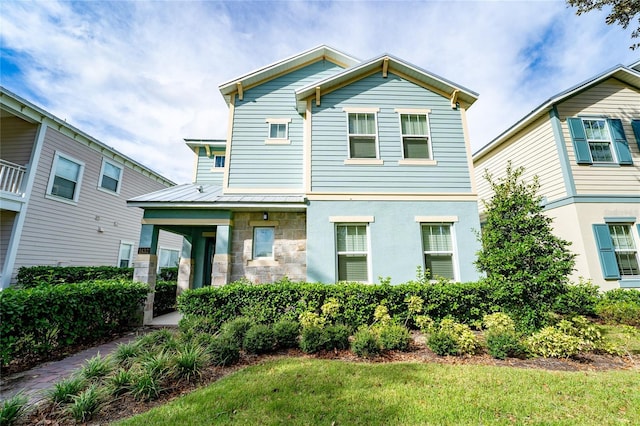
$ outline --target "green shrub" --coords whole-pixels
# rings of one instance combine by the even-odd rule
[[[590,281],[585,281],[581,279],[578,283],[571,283],[566,286],[566,292],[558,296],[553,305],[553,311],[559,314],[567,316],[583,315],[590,316],[595,315],[595,309],[600,297],[599,291],[599,287]]]
[[[117,364],[124,367],[130,367],[136,358],[141,352],[140,346],[135,342],[130,342],[128,343],[124,343],[118,344],[114,352],[113,353],[113,357]]]
[[[178,277],[179,269],[178,267],[163,267],[165,268],[161,268],[159,273],[158,274],[157,279],[160,281],[172,282],[172,283],[176,284],[177,282]]]
[[[239,346],[242,346],[245,336],[248,331],[255,323],[251,318],[245,317],[239,317],[223,324],[220,330],[221,333],[228,335],[237,341]]]
[[[133,374],[128,370],[121,368],[112,375],[108,377],[107,383],[111,395],[115,396],[119,396],[126,393],[130,391],[133,380]]]
[[[8,288],[0,292],[0,361],[5,364],[17,358],[32,355],[45,355],[50,352],[52,346],[60,349],[80,343],[92,343],[115,332],[126,330],[141,310],[149,290],[146,284],[128,281],[95,281],[90,283],[66,284],[25,289]]]
[[[634,303],[640,305],[640,291],[635,289],[624,289],[620,288],[618,289],[613,289],[606,292],[601,296],[601,301],[605,303],[610,302],[625,302]]]
[[[3,401],[0,407],[0,425],[5,425],[9,426],[12,425],[21,418],[26,411],[28,406],[28,397],[20,393],[19,393]]]
[[[210,357],[212,364],[219,366],[227,366],[235,364],[240,358],[240,348],[237,340],[230,335],[226,334],[221,334],[214,337],[205,348]]]
[[[373,357],[379,355],[381,351],[380,343],[376,334],[370,327],[360,327],[353,336],[353,340],[351,344],[351,349],[357,356],[367,358]]]
[[[155,331],[145,334],[137,340],[136,344],[143,350],[150,352],[156,352],[175,345],[176,337],[173,332],[167,329],[160,329]]]
[[[330,350],[335,349],[340,350],[349,349],[349,344],[350,328],[342,324],[336,324],[327,326],[324,330],[327,337],[326,343],[324,347],[325,349]]]
[[[101,357],[99,353],[93,357],[85,361],[84,365],[80,368],[80,375],[87,380],[97,380],[101,379],[107,375],[113,370],[113,365],[110,357]]]
[[[427,342],[427,346],[435,353],[440,356],[457,355],[460,353],[457,340],[453,335],[447,332],[443,331],[436,331],[428,336]]]
[[[515,332],[515,323],[510,316],[506,314],[501,312],[491,314],[483,316],[483,325],[489,334],[496,333],[511,332]]]
[[[281,319],[273,325],[273,331],[275,336],[276,342],[277,347],[282,348],[295,348],[298,344],[297,340],[299,335],[300,330],[300,326],[298,322],[291,320]]]
[[[405,327],[399,324],[386,324],[376,328],[376,331],[379,337],[381,348],[385,350],[397,350],[404,351],[408,350],[410,343],[412,340],[409,330]]]
[[[163,349],[155,353],[150,353],[143,357],[140,362],[140,365],[147,374],[159,382],[163,382],[171,376],[172,370],[173,359],[170,353]]]
[[[206,366],[207,359],[205,351],[200,347],[190,344],[184,344],[173,358],[173,366],[172,370],[174,377],[180,380],[185,380],[186,382],[190,382],[201,377],[205,364]]]
[[[129,281],[133,280],[133,268],[124,268],[109,266],[74,266],[70,267],[50,266],[35,266],[31,267],[23,267],[19,268],[16,278],[16,286],[22,288],[31,288],[43,285],[54,285],[79,283],[97,280],[122,280]]]
[[[633,326],[640,326],[640,304],[626,301],[609,301],[605,302],[603,301],[597,305],[596,310],[598,316],[607,323],[612,324],[623,324]]]
[[[162,393],[163,389],[160,379],[157,378],[148,372],[143,370],[138,374],[133,377],[133,382],[131,388],[131,393],[135,399],[140,400],[149,401],[157,398]]]
[[[535,333],[526,339],[525,343],[531,353],[547,358],[551,357],[556,358],[567,358],[577,355],[582,349],[584,344],[583,340],[578,337],[570,335],[555,327],[548,326]]]
[[[264,323],[274,323],[282,318],[298,320],[302,323],[298,316],[305,312],[313,312],[318,318],[323,305],[327,304],[324,320],[334,323],[342,323],[353,329],[373,323],[375,307],[384,304],[391,318],[399,322],[405,322],[410,313],[407,298],[415,296],[423,300],[422,313],[438,320],[448,316],[464,323],[470,323],[481,319],[483,315],[496,310],[491,288],[486,282],[470,283],[427,283],[415,281],[397,285],[376,285],[356,283],[323,284],[319,283],[298,283],[283,280],[279,282],[267,284],[250,284],[239,282],[219,287],[209,287],[185,291],[178,298],[178,310],[188,316],[207,316],[220,325],[252,310],[255,305],[259,307],[260,321]],[[334,299],[339,301],[337,310]]]
[[[329,340],[329,336],[324,328],[319,326],[309,326],[302,329],[301,337],[300,342],[300,347],[303,352],[308,353],[315,353],[320,351],[326,348]]]
[[[511,331],[498,331],[486,335],[486,341],[489,354],[493,357],[499,359],[504,359],[508,357],[522,357],[527,352],[516,333]]]
[[[178,328],[180,332],[188,336],[190,336],[203,333],[212,335],[217,333],[220,327],[212,318],[204,316],[195,316],[191,315],[189,316],[185,316],[179,321]]]
[[[103,403],[103,395],[97,385],[93,385],[72,398],[74,399],[67,409],[67,410],[77,422],[85,422],[91,419],[94,414],[97,413]]]
[[[155,286],[154,302],[153,307],[153,315],[154,317],[175,311],[176,307],[177,291],[177,286],[176,282],[158,281]]]
[[[271,326],[263,324],[257,324],[248,329],[243,340],[243,347],[248,353],[255,354],[264,354],[273,351],[276,341],[274,332]]]
[[[73,376],[61,380],[55,383],[54,386],[46,391],[45,396],[47,400],[54,404],[67,403],[72,401],[73,397],[77,395],[85,388],[87,383],[82,377],[77,376]]]

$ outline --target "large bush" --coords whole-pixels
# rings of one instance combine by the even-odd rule
[[[32,267],[23,267],[19,268],[16,278],[16,287],[31,288],[42,285],[53,285],[85,282],[95,280],[133,280],[133,268],[124,268],[109,266],[96,266],[88,267],[84,266],[74,267],[42,266],[34,266]]]
[[[146,284],[129,281],[107,280],[85,283],[45,286],[29,289],[19,289],[9,288],[0,292],[0,358],[2,363],[8,363],[14,358],[32,354],[43,354],[54,348],[70,345],[81,342],[91,342],[109,334],[126,328],[140,312],[149,290]]]
[[[487,280],[494,289],[498,304],[518,322],[521,328],[531,330],[539,328],[556,301],[566,290],[569,275],[573,269],[575,255],[568,250],[570,243],[554,235],[552,228],[552,219],[543,214],[542,197],[537,194],[540,185],[536,176],[531,184],[520,180],[525,170],[520,167],[513,170],[509,162],[504,178],[494,180],[487,170],[485,175],[494,195],[490,200],[482,200],[486,210],[486,220],[480,236],[482,246],[476,263],[479,269],[487,274]]]
[[[419,296],[424,302],[421,312],[435,319],[440,319],[449,316],[461,322],[468,323],[480,320],[484,314],[495,310],[490,287],[485,283],[425,283],[413,282],[397,285],[374,285],[357,283],[331,284],[291,282],[287,280],[269,284],[251,284],[240,282],[220,287],[209,287],[187,291],[178,297],[178,309],[186,315],[207,316],[220,325],[236,317],[251,313],[251,317],[263,323],[274,323],[283,318],[297,321],[301,313],[310,312],[321,313],[321,307],[332,305],[331,300],[339,300],[339,307],[330,315],[333,322],[346,325],[352,329],[373,323],[375,310],[383,302],[392,318],[400,322],[405,322],[409,314],[406,298],[413,295]]]
[[[153,312],[154,317],[176,310],[176,298],[177,286],[176,282],[158,281],[155,286],[155,290]]]

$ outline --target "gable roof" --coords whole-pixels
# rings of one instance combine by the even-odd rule
[[[350,67],[360,62],[356,58],[325,45],[319,46],[266,66],[250,72],[220,85],[219,89],[228,104],[229,104],[231,97],[239,88],[245,90],[275,78],[293,69],[324,59],[328,60],[344,68]]]
[[[124,154],[96,139],[79,129],[69,124],[43,109],[17,95],[0,85],[0,108],[2,116],[7,113],[21,118],[32,123],[46,123],[50,127],[64,134],[75,141],[91,148],[99,152],[107,151],[114,155],[114,159],[131,168],[167,186],[172,186],[177,184],[172,181]]]
[[[301,114],[306,108],[306,99],[312,96],[322,96],[322,94],[342,86],[356,78],[366,76],[378,70],[385,75],[391,71],[399,74],[403,77],[420,85],[425,86],[439,94],[451,99],[453,104],[460,102],[466,109],[477,100],[479,94],[428,71],[388,54],[384,54],[349,68],[339,73],[296,90],[297,108]]]
[[[588,89],[597,85],[610,78],[614,78],[635,87],[640,88],[640,71],[619,64],[607,70],[572,87],[553,96],[545,101],[533,110],[487,144],[474,153],[472,157],[474,162],[480,159],[499,146],[512,136],[523,129],[531,123],[549,112],[555,105],[568,99]],[[640,62],[634,65],[640,69]]]

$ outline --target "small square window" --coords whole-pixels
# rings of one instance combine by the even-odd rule
[[[288,127],[286,123],[270,123],[270,127],[269,138],[272,139],[287,139],[287,127]]]
[[[121,181],[122,175],[123,170],[121,166],[115,164],[105,160],[103,160],[100,182],[100,188],[116,193],[120,192]]]
[[[214,158],[214,168],[224,168],[225,164],[225,156],[223,155],[215,155]]]
[[[275,227],[254,227],[253,240],[253,259],[264,258],[273,258],[274,235]]]

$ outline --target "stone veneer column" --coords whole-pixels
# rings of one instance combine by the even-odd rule
[[[231,253],[232,227],[227,225],[218,225],[216,232],[216,243],[215,252],[213,257],[212,274],[211,284],[214,286],[219,286],[227,284],[230,282],[231,270]]]
[[[141,231],[137,257],[134,263],[134,272],[133,281],[142,282],[148,284],[150,288],[150,292],[145,303],[143,315],[143,325],[150,324],[153,319],[153,312],[154,296],[157,272],[157,248],[159,229],[152,225],[143,224]]]

